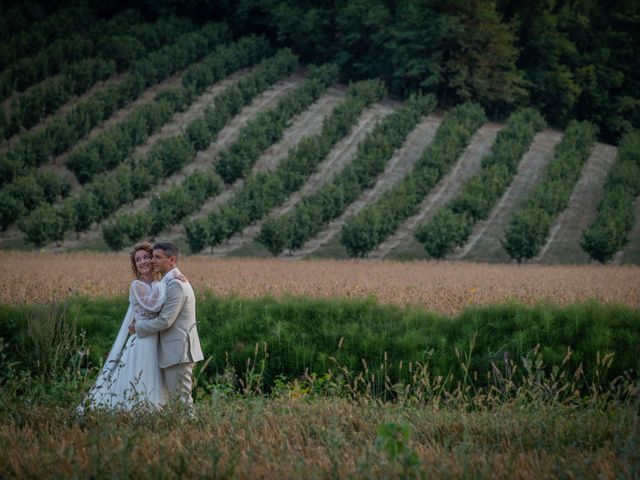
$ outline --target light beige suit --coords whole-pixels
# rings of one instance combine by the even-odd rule
[[[159,332],[158,365],[162,369],[167,387],[171,395],[191,404],[192,371],[195,362],[203,360],[203,355],[200,344],[196,323],[196,308],[194,292],[190,284],[173,278],[178,271],[174,270],[166,275],[162,281],[166,283],[166,300],[157,317],[150,319],[137,320],[135,327],[136,333],[140,338]]]

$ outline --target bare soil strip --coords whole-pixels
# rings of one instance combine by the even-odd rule
[[[501,261],[508,262],[510,259],[500,242],[503,237],[506,226],[514,211],[523,199],[538,182],[546,166],[553,157],[555,148],[560,141],[562,136],[560,132],[553,130],[546,129],[537,134],[534,138],[530,148],[521,160],[515,178],[505,193],[493,209],[488,218],[477,223],[469,240],[465,246],[452,254],[449,259],[463,259],[483,261]]]
[[[395,234],[390,237],[368,256],[372,258],[386,258],[396,250],[405,248],[410,244],[417,243],[413,236],[415,229],[418,225],[431,219],[437,209],[443,206],[459,192],[464,182],[480,170],[481,160],[490,150],[498,132],[503,126],[493,123],[489,123],[482,126],[473,136],[464,153],[456,163],[452,169],[434,188],[421,203],[417,214],[407,219],[398,229]]]
[[[344,97],[346,93],[346,88],[337,86],[328,88],[325,94],[324,94],[305,111],[297,115],[291,120],[289,125],[283,134],[282,139],[267,149],[260,157],[254,166],[253,170],[258,171],[271,170],[277,167],[280,161],[286,157],[289,150],[295,146],[303,137],[316,135],[320,133],[324,119],[330,114],[333,109]]]
[[[384,171],[378,178],[374,186],[362,193],[356,201],[349,205],[343,214],[331,221],[327,227],[313,238],[306,242],[303,248],[292,252],[286,251],[281,255],[287,258],[296,259],[304,258],[337,237],[346,220],[358,212],[367,205],[378,200],[384,192],[399,181],[410,171],[424,149],[432,140],[442,117],[428,117],[419,123],[407,137],[402,147],[395,151]]]
[[[591,260],[587,253],[579,246],[583,232],[595,218],[597,206],[602,197],[604,184],[609,170],[616,157],[617,149],[613,146],[597,143],[592,150],[591,154],[582,170],[581,176],[575,187],[570,199],[569,206],[557,219],[551,230],[548,241],[534,261],[548,264],[571,263],[589,263]]]
[[[267,149],[260,157],[252,169],[252,172],[266,171],[274,169],[291,148],[295,146],[302,137],[315,134],[321,129],[323,119],[327,116],[344,95],[344,90],[339,88],[329,88],[326,94],[322,96],[305,111],[295,116],[291,121],[290,127],[285,130],[281,140]],[[197,213],[192,216],[195,218],[204,218],[216,207],[230,200],[235,193],[239,190],[244,183],[242,178],[232,185],[227,187],[224,192],[216,197],[209,199]],[[184,234],[184,229],[182,225],[173,225],[167,233],[169,238],[175,239],[179,236]]]
[[[419,305],[448,315],[457,313],[470,306],[516,301],[529,305],[547,301],[561,305],[590,300],[625,304],[635,308],[640,308],[640,266],[567,265],[563,266],[484,264],[479,263],[422,261],[400,262],[369,260],[309,260],[294,262],[282,259],[216,259],[206,256],[181,256],[179,264],[199,295],[207,291],[220,296],[234,295],[253,298],[265,296],[303,295],[318,298],[365,298],[372,296],[381,302],[399,305]],[[16,303],[60,300],[74,295],[101,296],[126,296],[131,279],[130,262],[127,252],[109,254],[20,252],[0,251],[0,263],[4,267],[0,279],[0,303]]]
[[[374,127],[379,119],[391,112],[391,106],[376,104],[361,115],[357,125],[348,136],[335,146],[325,160],[318,166],[318,170],[312,175],[301,189],[290,196],[288,200],[281,206],[276,208],[270,213],[270,217],[279,217],[290,210],[304,197],[314,193],[334,175],[348,163],[355,153],[358,145]],[[251,242],[261,230],[263,222],[259,221],[247,227],[241,232],[234,235],[224,244],[216,247],[212,255],[216,257],[226,256],[231,252]]]
[[[629,242],[614,258],[612,262],[614,265],[631,264],[640,265],[640,196],[637,196],[635,204],[635,222],[634,227],[630,233],[629,238]]]

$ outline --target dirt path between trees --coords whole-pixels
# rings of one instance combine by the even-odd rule
[[[604,184],[609,170],[615,159],[617,150],[614,146],[596,143],[583,169],[579,180],[575,187],[570,199],[568,208],[558,216],[551,230],[546,244],[537,257],[533,261],[547,264],[551,263],[555,264],[566,263],[572,264],[592,262],[589,255],[580,247],[583,232],[595,218],[597,206],[602,197]]]
[[[553,157],[555,148],[560,141],[562,136],[561,132],[546,129],[535,136],[529,149],[525,154],[519,164],[517,172],[510,186],[492,210],[488,218],[477,223],[466,245],[448,257],[450,259],[464,259],[482,261],[511,261],[500,242],[503,237],[506,226],[513,213],[522,200],[538,182],[545,168]]]
[[[398,182],[410,171],[424,149],[432,140],[439,124],[442,119],[438,116],[427,116],[407,136],[403,145],[393,153],[384,171],[377,179],[373,187],[363,192],[356,201],[349,205],[343,214],[333,220],[317,235],[306,242],[302,249],[291,252],[286,250],[280,257],[295,259],[303,258],[311,254],[335,238],[346,221],[367,205],[377,201],[383,193]]]
[[[289,150],[297,144],[302,137],[315,134],[321,128],[323,120],[344,95],[344,89],[332,87],[306,110],[291,119],[289,127],[285,129],[281,140],[267,149],[258,159],[253,167],[252,172],[268,171],[276,168],[280,160],[284,158]],[[230,200],[233,196],[244,184],[244,178],[227,187],[223,193],[213,198],[208,199],[202,207],[192,218],[203,218],[216,208]],[[184,234],[183,225],[173,225],[168,233],[169,238],[175,239]]]
[[[334,147],[324,161],[320,163],[317,170],[307,181],[299,191],[293,193],[284,204],[274,209],[268,216],[272,217],[278,217],[289,211],[303,198],[314,193],[349,162],[357,150],[357,146],[375,126],[378,120],[392,111],[390,105],[376,104],[363,113],[351,133]],[[226,243],[215,248],[213,254],[214,258],[225,256],[244,245],[250,243],[261,230],[263,221],[259,221],[247,227],[242,231],[231,237]]]
[[[386,258],[398,249],[406,248],[409,244],[417,243],[413,236],[416,227],[420,224],[429,220],[438,208],[442,207],[458,193],[464,182],[470,178],[479,171],[481,159],[489,152],[498,132],[502,126],[494,123],[487,123],[478,129],[471,139],[469,144],[459,159],[448,174],[437,184],[421,203],[417,214],[409,218],[399,227],[397,231],[378,247],[370,256],[376,258]]]

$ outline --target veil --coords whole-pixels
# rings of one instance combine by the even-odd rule
[[[83,414],[90,405],[96,403],[104,403],[106,399],[110,398],[109,394],[109,390],[113,383],[112,377],[114,372],[119,365],[128,336],[128,327],[134,318],[132,306],[130,304],[125,315],[115,340],[100,372],[95,382],[92,387],[86,395],[84,401],[77,406],[76,410],[79,414]]]
[[[122,357],[123,349],[128,337],[128,327],[134,318],[132,306],[130,304],[123,320],[115,340],[99,375],[96,381],[96,385],[101,385],[108,379],[115,368],[119,365],[121,357]]]

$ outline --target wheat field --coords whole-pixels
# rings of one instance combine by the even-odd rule
[[[592,300],[607,303],[620,303],[636,308],[640,307],[640,266],[601,266],[597,265],[561,266],[486,264],[462,262],[435,262],[424,261],[402,262],[361,260],[290,261],[285,259],[215,259],[204,256],[187,256],[179,260],[179,266],[200,294],[207,291],[219,296],[235,295],[254,298],[263,296],[304,295],[316,298],[338,297],[353,298],[373,296],[381,302],[402,305],[419,305],[444,314],[453,315],[472,305],[483,305],[514,301],[529,305],[545,302],[561,305]],[[72,295],[107,296],[125,295],[132,277],[127,254],[15,252],[0,252],[3,273],[0,277],[0,303],[12,304],[58,300]]]

